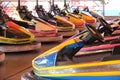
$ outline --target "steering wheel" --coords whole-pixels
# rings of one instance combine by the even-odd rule
[[[95,38],[99,41],[103,43],[104,41],[104,39],[102,35],[91,25],[86,23],[86,27],[88,32]]]
[[[99,18],[99,20],[100,22],[103,27],[103,31],[107,31],[107,33],[111,34],[113,31],[110,25],[110,24],[107,23],[103,18]],[[97,29],[100,31],[101,31],[100,28],[101,27],[100,25]]]

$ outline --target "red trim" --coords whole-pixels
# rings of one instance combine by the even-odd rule
[[[120,43],[116,43],[118,44],[108,44],[96,46],[86,47],[87,48],[83,48],[79,51],[86,51],[95,50],[108,49],[114,48],[116,46],[120,46]]]
[[[107,37],[103,39],[106,41],[110,41],[111,40],[118,39],[120,37],[118,36],[114,36],[112,37]]]
[[[9,21],[4,24],[8,25],[10,27],[16,29],[17,30],[21,29],[19,28],[21,27],[13,22]]]
[[[116,30],[111,34],[114,34],[117,33],[115,34],[120,33],[120,30]]]
[[[82,23],[80,24],[75,24],[75,27],[78,27],[76,28],[84,26],[86,24]]]
[[[57,32],[57,30],[56,26],[52,25],[48,23],[48,27],[49,26],[54,29],[54,34],[58,33]]]

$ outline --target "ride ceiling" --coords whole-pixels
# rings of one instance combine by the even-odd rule
[[[65,0],[67,1],[101,1],[99,0]],[[9,2],[7,1],[13,2],[17,2],[18,0],[0,0],[0,2]],[[22,2],[26,2],[26,1],[30,2],[33,1],[33,2],[37,0],[20,0]],[[38,1],[42,2],[42,1],[46,2],[44,1],[53,1],[51,0],[38,0]],[[59,1],[63,2],[64,0],[54,0],[56,3],[56,1],[59,2]]]
[[[13,2],[17,2],[18,0],[0,0],[0,2],[9,2],[7,1]],[[27,2],[25,1],[30,2],[32,1],[35,2],[37,0],[20,0],[22,2]],[[42,2],[42,1],[46,2],[44,1],[53,1],[51,0],[38,0],[38,1]],[[58,1],[56,2],[63,1],[65,0],[54,0],[55,2]],[[66,0],[66,1],[70,1],[71,0]]]
[[[5,2],[11,1],[12,2],[17,2],[18,0],[0,0],[0,1]],[[25,1],[36,1],[34,0],[20,0],[20,1],[24,2]]]

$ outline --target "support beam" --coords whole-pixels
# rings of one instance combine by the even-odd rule
[[[18,0],[18,11],[20,8],[20,0]]]
[[[103,16],[105,16],[105,0],[102,0],[103,10]]]
[[[36,0],[36,7],[38,7],[39,3],[38,5],[38,0]]]

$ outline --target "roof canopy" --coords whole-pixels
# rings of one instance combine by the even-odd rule
[[[103,1],[101,0],[65,0],[68,1]],[[18,0],[0,0],[1,3],[1,1],[6,2],[10,1],[13,2],[17,2]],[[29,1],[27,2],[33,1],[37,1],[35,0],[20,0],[22,2]],[[42,2],[45,1],[43,2],[48,1],[52,1],[50,0],[38,0]],[[65,1],[63,0],[54,0],[55,2],[58,1],[57,2],[61,1]]]
[[[12,2],[17,2],[18,0],[0,0],[0,1],[5,2],[11,1]],[[21,1],[37,1],[35,0],[19,0]]]

